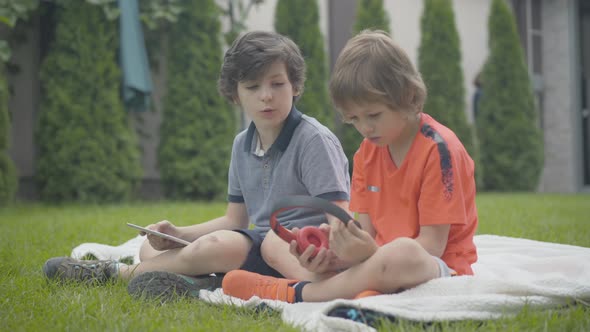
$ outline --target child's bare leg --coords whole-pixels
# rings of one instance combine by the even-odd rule
[[[140,261],[143,261],[142,262],[155,257],[164,252],[165,251],[160,251],[155,249],[150,245],[149,240],[146,239],[142,244],[140,248],[139,255]]]
[[[269,231],[266,236],[261,246],[261,255],[267,264],[282,274],[286,278],[291,279],[313,281],[317,281],[326,279],[335,273],[318,274],[311,272],[300,265],[300,264],[296,257],[289,252],[289,244],[285,241],[277,236],[274,232]]]
[[[124,266],[120,266],[119,277],[127,280],[138,274],[153,271],[164,271],[193,276],[207,274],[217,272],[227,272],[239,268],[245,260],[252,244],[251,240],[245,236],[237,232],[223,230],[215,232],[202,237],[198,239],[186,247],[164,251],[152,258],[135,265]]]
[[[379,248],[377,252],[367,260],[327,280],[308,284],[303,288],[302,295],[304,301],[311,302],[326,301],[338,298],[352,298],[364,290],[374,290],[384,293],[392,293],[413,287],[432,279],[439,277],[440,273],[438,264],[430,254],[413,239],[405,238],[400,238]]]

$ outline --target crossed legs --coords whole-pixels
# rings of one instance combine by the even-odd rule
[[[439,277],[441,273],[438,260],[432,256],[415,240],[407,238],[399,238],[379,248],[371,257],[359,264],[329,278],[314,282],[302,283],[297,280],[311,281],[307,279],[283,279],[270,277],[244,271],[234,271],[227,273],[223,281],[223,289],[225,294],[248,300],[251,296],[257,296],[264,299],[274,299],[293,303],[299,301],[314,302],[327,301],[339,298],[352,299],[359,293],[369,290],[376,291],[380,293],[395,293],[405,289],[411,288],[432,279]]]
[[[140,251],[141,264],[122,266],[119,271],[119,277],[128,280],[141,273],[153,271],[166,271],[191,276],[220,272],[226,272],[240,268],[244,263],[253,244],[247,236],[235,231],[224,230],[214,232],[198,239],[186,247],[164,251],[158,251],[152,248],[148,241],[144,242]],[[289,244],[270,231],[263,240],[261,247],[261,254],[266,263],[286,277],[307,280],[318,280],[318,276],[302,267],[294,256],[289,253]]]
[[[128,286],[128,290],[131,295],[137,297],[145,296],[158,298],[165,301],[178,296],[199,297],[200,290],[220,287],[222,279],[217,277],[197,278],[189,278],[199,275],[222,272],[249,272],[235,270],[241,268],[247,270],[274,276],[281,276],[303,278],[307,280],[322,280],[313,273],[307,271],[289,251],[289,244],[279,238],[271,231],[263,238],[257,233],[245,230],[239,231],[218,231],[202,237],[185,247],[166,251],[156,251],[146,242],[140,253],[142,263],[130,266],[120,266],[118,275],[122,278],[128,280],[132,278]]]
[[[239,268],[245,260],[252,245],[252,240],[241,234],[233,231],[223,230],[203,236],[185,247],[163,251],[156,251],[146,242],[142,247],[140,253],[141,263],[127,266],[121,266],[119,270],[119,277],[123,279],[128,280],[141,273],[155,271],[166,271],[190,276],[194,276],[218,272],[227,272]]]
[[[413,287],[440,276],[439,266],[437,261],[422,247],[415,240],[407,238],[400,238],[379,248],[377,252],[367,260],[340,273],[331,278],[318,282],[307,284],[302,291],[302,297],[304,301],[311,302],[326,301],[338,298],[352,299],[359,293],[366,290],[373,290],[383,293],[393,293]]]

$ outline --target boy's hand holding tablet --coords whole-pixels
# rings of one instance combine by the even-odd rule
[[[131,223],[127,223],[128,226],[136,229],[142,232],[142,233],[154,235],[162,238],[170,240],[176,242],[185,246],[190,244],[191,243],[187,241],[171,235],[163,233],[153,230],[140,226]]]

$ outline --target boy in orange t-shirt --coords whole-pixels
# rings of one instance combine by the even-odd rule
[[[330,234],[330,249],[323,249],[312,259],[313,246],[298,255],[295,242],[291,243],[291,253],[297,256],[301,265],[314,272],[323,273],[328,277],[322,281],[311,282],[268,277],[245,271],[233,271],[224,276],[223,287],[225,294],[247,299],[253,296],[290,302],[331,300],[337,298],[353,298],[378,293],[393,293],[416,286],[435,278],[474,274],[470,266],[477,260],[476,248],[473,242],[478,220],[475,201],[474,163],[455,134],[422,111],[426,96],[426,89],[420,74],[414,67],[405,52],[386,34],[380,31],[363,31],[348,42],[336,62],[330,84],[332,97],[345,122],[352,124],[365,138],[355,156],[351,194],[350,210],[357,212],[361,230],[353,223],[346,224],[336,221],[322,228]]]

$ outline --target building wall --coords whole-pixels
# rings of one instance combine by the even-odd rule
[[[562,1],[544,0],[542,4],[543,38],[543,91],[544,95],[543,116],[543,125],[545,149],[545,165],[540,186],[540,191],[557,192],[576,192],[582,187],[581,172],[580,120],[580,116],[579,74],[579,47],[577,41],[577,12],[575,8],[576,0]]]
[[[583,4],[580,18],[581,36],[580,40],[583,45],[580,45],[581,51],[582,81],[582,85],[581,90],[583,94],[581,111],[582,115],[582,134],[583,156],[582,160],[583,168],[583,178],[586,191],[590,192],[590,1]]]

